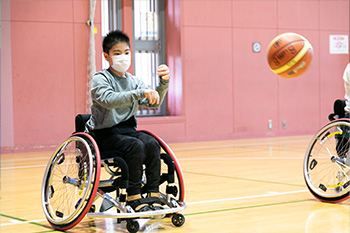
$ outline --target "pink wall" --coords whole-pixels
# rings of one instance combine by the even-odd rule
[[[342,73],[349,60],[349,54],[334,55],[329,53],[329,34],[349,35],[349,0],[290,1],[274,0],[259,1],[215,0],[186,0],[182,1],[167,0],[167,47],[168,63],[172,71],[172,82],[169,91],[169,111],[173,116],[157,118],[145,118],[139,119],[140,128],[146,128],[156,133],[168,142],[229,139],[247,137],[281,136],[285,135],[312,134],[323,124],[327,122],[327,117],[332,108],[333,100],[344,96]],[[88,1],[75,1],[11,0],[9,17],[7,21],[11,30],[11,76],[1,77],[1,84],[5,80],[12,79],[12,104],[7,102],[6,106],[13,108],[13,127],[2,120],[1,124],[2,138],[2,151],[14,151],[25,148],[30,150],[38,146],[48,147],[60,143],[74,130],[74,115],[85,111],[87,57],[89,30],[85,23],[88,17]],[[299,78],[290,80],[279,78],[270,71],[266,62],[266,48],[271,39],[281,33],[290,31],[299,33],[309,39],[314,49],[313,63],[309,71]],[[96,49],[97,69],[101,69],[100,2],[98,1],[96,10],[95,25],[98,30],[96,37]],[[260,42],[262,46],[262,53],[252,53],[252,42]],[[3,143],[6,133],[13,134],[14,142]],[[130,16],[130,4],[123,0],[124,13]],[[272,121],[273,129],[268,130],[268,120]],[[130,28],[130,22],[123,22],[125,27]],[[286,121],[287,127],[282,129],[282,121]],[[5,19],[2,12],[2,26]],[[2,55],[1,61],[7,58]]]
[[[334,55],[329,53],[329,35],[334,34],[349,35],[349,1],[260,1],[181,1],[181,27],[180,25],[183,93],[183,119],[175,118],[173,124],[166,122],[166,128],[160,127],[157,121],[141,124],[166,136],[169,141],[184,141],[226,139],[245,137],[255,137],[312,134],[323,124],[327,122],[327,117],[332,109],[333,100],[344,97],[342,75],[345,67],[349,60],[349,54]],[[279,78],[270,71],[266,62],[266,49],[271,39],[283,32],[294,32],[302,34],[312,43],[314,50],[313,62],[308,72],[301,77],[291,80]],[[252,42],[260,42],[262,46],[262,53],[252,53]],[[268,120],[272,121],[272,130],[268,129]],[[282,127],[282,121],[286,121],[286,128]]]
[[[11,59],[12,65],[4,69],[10,69],[12,76],[1,76],[1,83],[8,81],[12,82],[12,94],[9,89],[6,101],[13,100],[13,111],[12,115],[13,123],[12,129],[8,126],[7,122],[1,121],[2,150],[26,150],[39,147],[46,147],[50,145],[55,145],[68,136],[74,129],[74,115],[81,112],[85,111],[87,70],[87,57],[89,30],[86,24],[89,13],[89,6],[88,1],[74,1],[13,0],[5,2],[6,15],[10,15],[10,19],[2,18],[2,23],[9,23],[11,27],[11,34],[1,35],[11,41],[11,54],[2,54],[2,61]],[[97,67],[101,70],[101,38],[97,35],[96,40]],[[100,2],[97,3],[95,24],[100,34]],[[7,135],[12,133],[14,141],[6,140]],[[2,108],[2,116],[8,110]]]

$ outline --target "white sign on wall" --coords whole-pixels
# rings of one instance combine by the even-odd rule
[[[330,54],[349,54],[349,42],[348,35],[330,35],[329,39],[330,43]]]

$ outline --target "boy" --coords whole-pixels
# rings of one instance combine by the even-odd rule
[[[154,90],[149,89],[142,80],[126,72],[130,65],[131,58],[130,43],[129,37],[121,31],[110,31],[103,40],[103,54],[110,67],[95,74],[91,82],[91,94],[92,100],[91,117],[87,123],[87,127],[95,136],[100,150],[118,150],[124,153],[124,157],[129,169],[129,186],[127,189],[127,203],[137,212],[162,209],[159,197],[160,165],[160,148],[158,142],[152,137],[147,134],[136,130],[137,122],[134,115],[138,109],[139,105],[150,107],[159,107],[163,100],[168,88],[169,78],[169,68],[165,65],[160,65],[157,70],[157,74],[160,78],[159,86]],[[142,164],[146,164],[147,191],[149,199],[153,200],[152,203],[146,203],[141,197],[141,182],[143,171]]]

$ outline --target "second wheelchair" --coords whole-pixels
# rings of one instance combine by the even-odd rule
[[[336,203],[341,202],[349,198],[350,192],[350,155],[349,151],[350,143],[350,119],[346,117],[344,112],[345,102],[344,100],[337,100],[334,104],[334,113],[330,114],[329,119],[332,121],[322,127],[313,138],[310,143],[307,150],[304,161],[304,178],[307,186],[311,193],[319,200],[323,202]]]

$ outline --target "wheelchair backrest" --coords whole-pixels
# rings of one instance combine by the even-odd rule
[[[346,105],[346,101],[341,99],[337,99],[334,103],[334,113],[336,116],[337,114],[339,118],[344,118],[345,116],[345,111],[344,109]]]
[[[78,132],[84,132],[85,130],[85,126],[86,122],[90,119],[91,114],[78,114],[75,118],[75,131]]]

